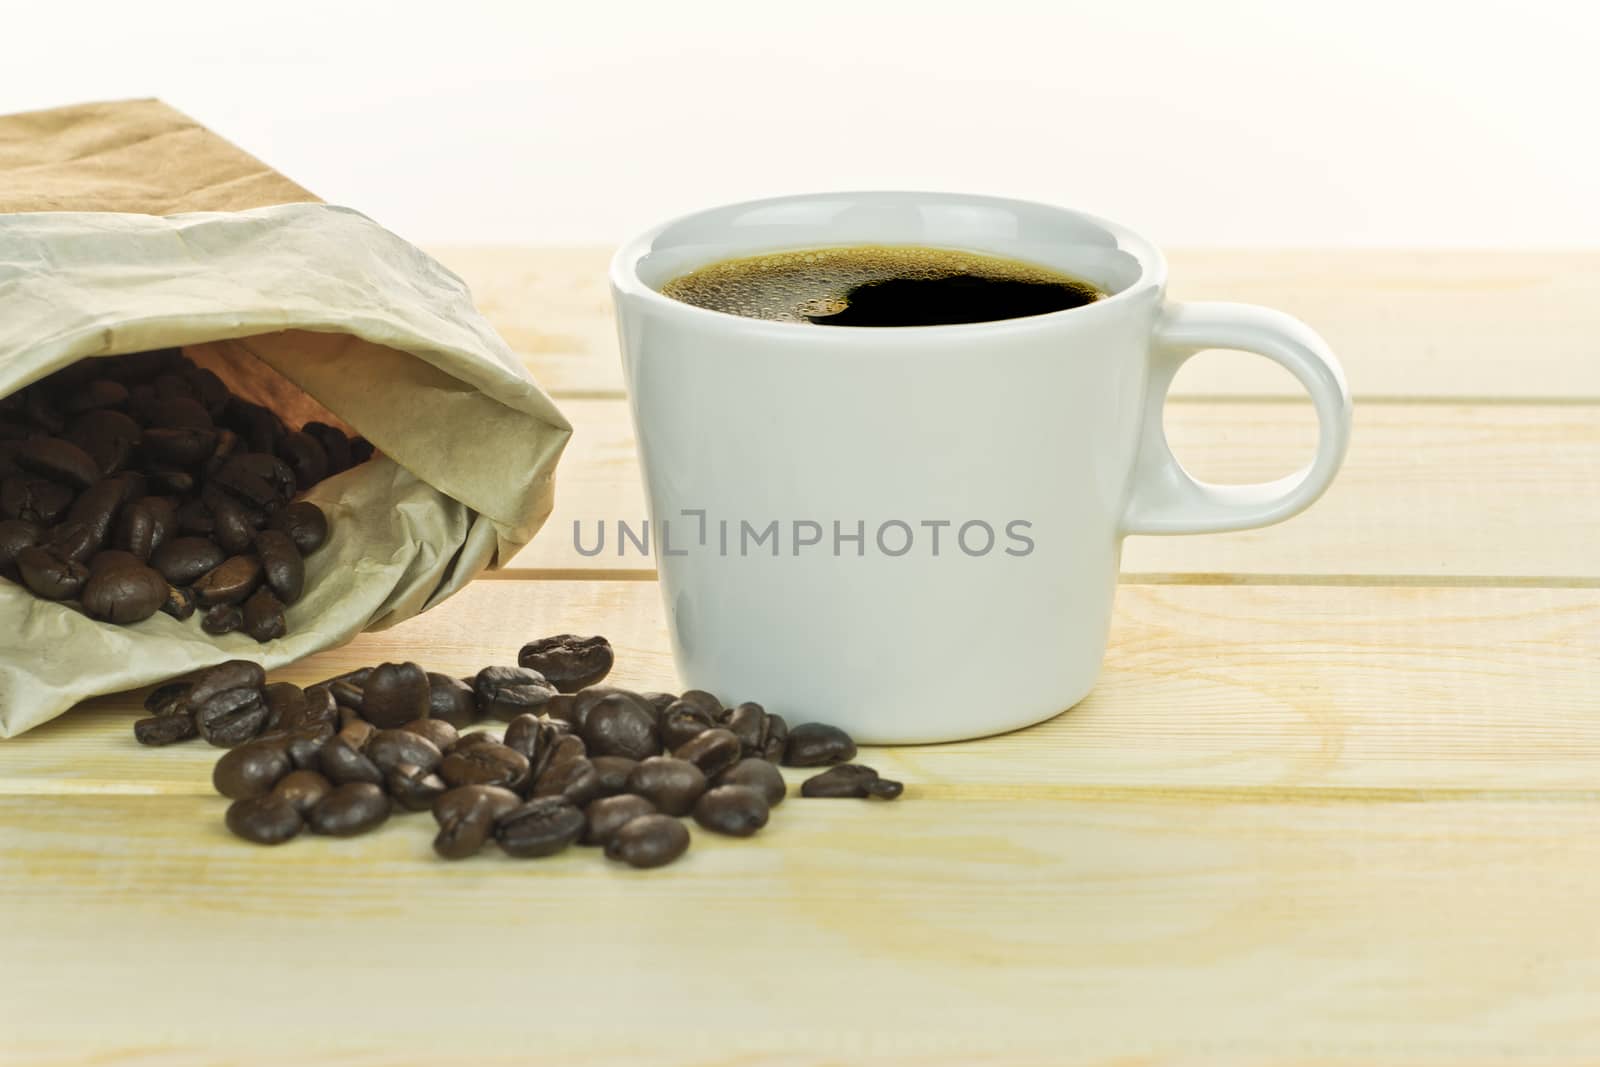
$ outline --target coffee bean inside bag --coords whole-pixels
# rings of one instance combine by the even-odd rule
[[[19,733],[91,696],[143,685],[242,656],[274,667],[424,611],[527,543],[550,511],[554,469],[571,427],[479,314],[462,282],[432,259],[355,211],[307,202],[242,211],[157,216],[74,211],[0,215],[0,405],[0,737]]]

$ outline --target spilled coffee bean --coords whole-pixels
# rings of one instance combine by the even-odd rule
[[[235,659],[152,690],[134,730],[139,742],[157,746],[197,735],[228,749],[212,772],[216,790],[234,801],[225,819],[234,834],[262,844],[281,844],[305,830],[340,838],[372,831],[396,812],[432,811],[438,827],[433,849],[442,859],[465,859],[494,839],[508,857],[552,857],[578,842],[603,848],[607,857],[643,869],[671,863],[684,854],[692,840],[682,818],[689,815],[705,831],[728,837],[751,837],[764,827],[789,790],[774,756],[805,766],[833,765],[801,787],[803,797],[897,797],[904,787],[848,760],[857,751],[848,733],[813,722],[789,730],[783,718],[750,701],[728,708],[706,691],[640,693],[602,684],[558,694],[553,680],[531,666],[484,668],[468,681],[403,662],[360,668],[303,688],[287,682],[269,683],[258,664]],[[582,675],[567,658],[598,656],[583,669],[598,678],[603,639],[559,636],[524,646],[524,663],[541,663],[566,685]],[[234,472],[269,481],[283,476],[264,464]],[[504,734],[476,727],[482,717],[505,721]],[[127,553],[106,567],[143,565]],[[263,584],[253,595],[276,596]]]
[[[840,764],[802,783],[801,796],[813,798],[855,798],[878,797],[885,799],[894,799],[903,792],[903,783],[881,778],[876,771],[869,767],[852,764]]]

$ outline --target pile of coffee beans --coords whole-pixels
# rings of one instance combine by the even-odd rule
[[[546,857],[577,843],[601,848],[606,856],[636,867],[657,867],[679,858],[690,844],[685,815],[709,832],[744,838],[759,832],[788,791],[778,765],[827,769],[801,785],[802,797],[895,798],[904,787],[854,763],[856,745],[844,731],[816,722],[793,727],[753,702],[729,708],[709,692],[637,692],[599,685],[613,664],[613,649],[603,637],[560,635],[524,645],[517,666],[487,666],[469,679],[431,673],[414,663],[387,663],[338,676],[307,688],[267,681],[260,666],[235,660],[152,691],[134,732],[141,744],[160,745],[196,737],[229,749],[214,766],[213,783],[232,803],[225,816],[229,830],[248,841],[278,845],[303,831],[345,837],[373,829],[395,812],[431,811],[438,825],[434,849],[444,859],[466,859],[492,840],[509,856]],[[505,723],[503,730],[469,729],[486,719]]]
[[[304,595],[304,559],[327,540],[328,520],[316,506],[294,498],[320,481],[371,458],[372,446],[325,423],[311,422],[293,431],[270,409],[236,396],[212,371],[197,366],[175,348],[79,362],[0,400],[0,575],[51,601],[76,601],[92,619],[123,624],[140,622],[161,611],[183,620],[203,609],[201,628],[215,635],[241,630],[262,643],[285,634],[284,609]]]

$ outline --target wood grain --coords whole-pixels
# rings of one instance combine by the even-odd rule
[[[1120,590],[1111,646],[1100,685],[1078,708],[1033,729],[963,744],[871,750],[863,758],[934,797],[1028,802],[1045,796],[1091,803],[1108,796],[1256,791],[1260,795],[1414,796],[1430,789],[1465,795],[1600,790],[1600,676],[1600,590],[1166,586],[1126,585]],[[383,660],[420,659],[428,668],[461,675],[495,662],[512,662],[522,641],[550,632],[605,632],[618,648],[617,683],[642,689],[676,688],[659,598],[653,582],[480,582],[424,616],[302,662],[273,677],[305,683]],[[0,793],[206,793],[217,751],[198,742],[157,751],[141,749],[130,739],[138,695],[104,698],[0,746]]]
[[[1229,300],[1264,304],[1299,316],[1323,334],[1341,357],[1356,397],[1600,400],[1600,252],[1564,252],[1239,249],[1171,252],[1171,295],[1180,300]],[[543,384],[556,396],[621,395],[622,383],[606,280],[609,248],[552,249],[444,246],[431,251],[468,281],[478,304]],[[1287,374],[1258,357],[1232,353],[1206,355],[1185,369],[1174,386],[1177,395],[1297,397],[1301,391]]]
[[[1122,569],[1133,576],[1177,575],[1219,582],[1253,576],[1353,576],[1445,582],[1502,578],[1581,579],[1600,583],[1600,552],[1594,548],[1600,520],[1600,406],[1377,405],[1358,406],[1350,455],[1329,493],[1309,511],[1280,526],[1223,535],[1128,539]],[[514,569],[652,572],[655,559],[617,553],[616,521],[641,526],[646,512],[632,426],[625,400],[573,400],[560,405],[576,429],[558,476],[556,507],[544,530],[513,562]],[[1165,423],[1175,451],[1197,476],[1225,483],[1278,478],[1311,457],[1316,421],[1308,403],[1178,403],[1169,407]],[[583,544],[593,549],[601,520],[609,530],[606,552],[590,557],[575,549],[573,523],[581,523]]]
[[[6,1062],[199,1064],[291,1062],[565,1064],[1417,1063],[1591,1062],[1600,1055],[1593,1001],[1600,965],[1592,873],[1600,864],[1592,804],[1559,798],[1543,803],[1262,802],[1253,800],[953,801],[912,794],[896,804],[789,800],[754,841],[718,840],[700,832],[681,863],[653,873],[622,870],[585,848],[535,862],[489,854],[453,866],[430,856],[431,818],[403,815],[359,840],[298,839],[271,851],[225,837],[219,799],[191,797],[0,797],[0,989],[5,990]]]

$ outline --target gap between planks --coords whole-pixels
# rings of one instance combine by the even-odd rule
[[[1308,574],[1186,573],[1125,572],[1118,577],[1120,585],[1183,586],[1271,586],[1527,589],[1600,589],[1600,577],[1543,575]],[[511,568],[484,572],[477,580],[506,581],[656,581],[659,575],[652,569]]]
[[[1521,407],[1553,406],[1587,407],[1600,405],[1600,396],[1552,395],[1545,396],[1465,395],[1356,394],[1352,400],[1357,406],[1368,405],[1400,406],[1405,405]],[[1303,392],[1286,391],[1282,393],[1192,394],[1168,394],[1167,403],[1189,405],[1212,404],[1260,404],[1267,405],[1310,400]],[[545,390],[554,400],[627,400],[627,391],[620,389],[556,388]],[[519,354],[526,361],[531,357]]]

